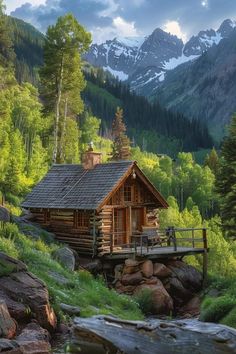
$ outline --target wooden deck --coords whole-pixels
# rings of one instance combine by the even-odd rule
[[[133,258],[134,256],[138,258],[146,258],[155,260],[156,259],[171,258],[178,257],[182,257],[190,255],[203,254],[208,253],[209,249],[202,248],[184,247],[177,247],[177,251],[172,247],[160,247],[148,248],[142,247],[137,247],[136,252],[133,248],[113,249],[112,255],[109,251],[99,255],[104,259],[111,260],[124,260],[129,258]]]

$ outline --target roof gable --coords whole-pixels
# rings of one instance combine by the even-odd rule
[[[160,206],[164,208],[168,207],[168,204],[138,167],[134,161],[120,161],[96,165],[92,170],[86,170],[80,165],[54,165],[38,185],[35,186],[30,194],[26,198],[22,205],[23,207],[28,208],[64,209],[73,209],[96,210],[100,209],[117,189],[128,177],[134,168],[136,172],[156,198]]]

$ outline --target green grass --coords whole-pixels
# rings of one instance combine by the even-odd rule
[[[66,269],[60,264],[52,258],[52,254],[59,246],[53,243],[47,244],[42,240],[34,240],[20,233],[16,225],[12,224],[6,224],[5,230],[0,230],[0,250],[8,254],[25,262],[29,270],[46,283],[50,296],[50,300],[55,310],[59,317],[64,316],[60,310],[60,303],[66,303],[66,304],[80,307],[81,311],[81,316],[86,317],[98,314],[109,314],[118,316],[124,319],[128,319],[133,320],[142,319],[143,315],[137,303],[130,297],[117,294],[114,290],[109,290],[101,278],[96,279],[89,273],[85,271],[80,271],[72,272]],[[60,278],[66,283],[62,285],[58,278]],[[52,273],[57,273],[57,278],[53,277]]]

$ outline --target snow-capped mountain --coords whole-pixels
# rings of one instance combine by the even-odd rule
[[[108,71],[121,80],[129,83],[131,88],[140,94],[149,95],[153,93],[165,79],[166,73],[184,63],[194,61],[206,51],[214,45],[218,45],[223,38],[227,38],[236,26],[236,22],[231,20],[227,19],[221,25],[217,31],[212,29],[204,31],[200,31],[197,36],[193,36],[185,45],[179,38],[158,28],[154,30],[152,34],[144,38],[133,37],[127,38],[116,38],[109,40],[102,44],[93,44],[88,52],[85,56],[85,59],[94,66],[101,67]]]

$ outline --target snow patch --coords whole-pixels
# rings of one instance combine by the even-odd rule
[[[107,66],[102,68],[104,69],[103,70],[110,72],[110,73],[121,81],[124,81],[128,79],[128,75],[121,71],[117,71],[112,69],[111,67]]]
[[[131,47],[140,48],[144,41],[145,41],[146,37],[117,37],[116,40],[120,43],[128,47]]]
[[[200,42],[204,43],[207,47],[212,47],[215,43],[217,46],[222,39],[222,38],[221,34],[218,32],[217,31],[215,36],[210,36],[212,37],[207,36],[206,34],[199,38]]]
[[[163,63],[163,69],[167,70],[171,70],[175,69],[178,66],[189,61],[191,61],[199,57],[199,55],[197,55],[185,56],[183,53],[180,57],[176,58],[171,58],[170,60]]]

